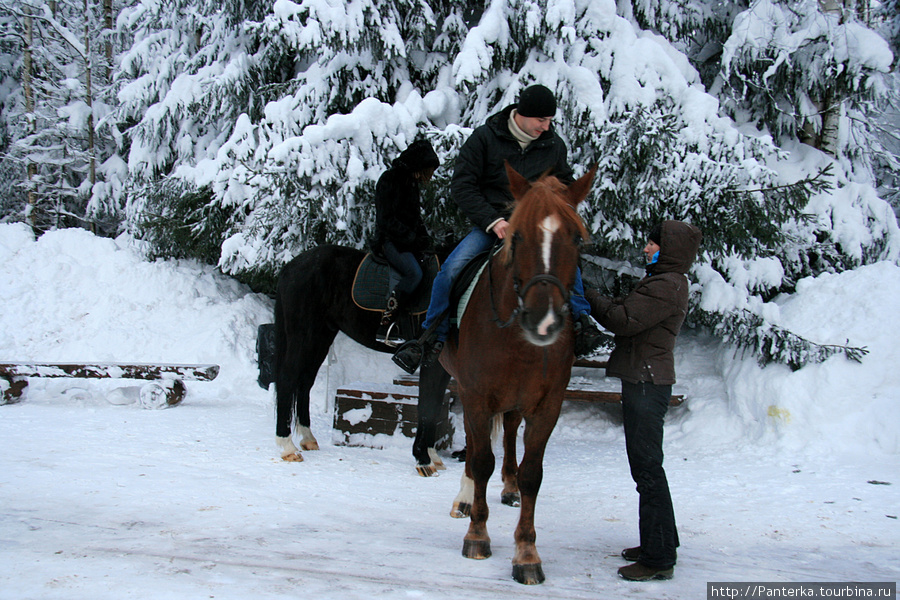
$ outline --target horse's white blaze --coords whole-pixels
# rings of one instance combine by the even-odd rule
[[[542,248],[542,256],[546,272],[550,273],[552,243],[553,237],[560,227],[559,219],[554,215],[548,215],[542,222],[540,227],[543,232]]]

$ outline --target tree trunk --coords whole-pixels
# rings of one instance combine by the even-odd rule
[[[25,98],[26,118],[29,122],[29,134],[35,133],[36,123],[33,83],[33,62],[32,55],[33,33],[33,20],[30,14],[30,9],[25,7],[24,32],[23,82],[23,91]],[[36,202],[36,196],[33,186],[33,180],[36,174],[36,165],[28,161],[26,170],[28,183],[27,193],[26,218],[30,225],[34,228],[36,224],[35,206]]]
[[[112,77],[112,43],[111,38],[113,26],[113,15],[112,0],[103,0],[105,49],[106,67],[106,84],[110,84]]]
[[[84,0],[84,11],[85,17],[84,34],[85,54],[84,58],[85,62],[85,101],[89,109],[88,120],[87,124],[88,133],[89,177],[92,189],[96,181],[95,134],[94,129],[93,106],[92,75],[92,56],[90,44],[90,21],[88,8],[88,0]]]

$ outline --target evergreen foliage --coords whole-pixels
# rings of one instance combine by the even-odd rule
[[[1,22],[4,50],[17,49],[17,61],[4,61],[3,79],[14,80],[21,85],[4,98],[3,127],[11,138],[4,146],[2,175],[15,177],[15,181],[6,181],[14,191],[4,204],[4,217],[22,219],[40,231],[57,227],[98,225],[86,214],[93,187],[97,182],[97,165],[112,149],[107,139],[97,135],[96,122],[109,111],[107,77],[110,66],[104,55],[102,42],[108,33],[99,5],[75,0],[61,0],[53,2],[3,0],[3,11],[6,16]]]
[[[711,313],[700,310],[693,312],[694,323],[705,325],[723,339],[752,352],[760,366],[772,363],[787,364],[794,372],[807,364],[820,363],[835,355],[842,354],[848,359],[859,363],[868,352],[867,348],[836,344],[819,344],[806,339],[783,328],[766,321],[763,317],[748,310],[744,309],[739,311],[733,311],[724,316],[718,313]]]
[[[859,360],[864,350],[802,339],[778,327],[776,298],[790,293],[801,278],[883,260],[900,261],[900,236],[895,217],[874,189],[890,192],[898,155],[874,130],[872,111],[895,98],[897,82],[885,77],[890,66],[888,43],[854,13],[824,13],[816,0],[494,0],[486,2],[403,0],[276,0],[268,4],[246,0],[141,0],[120,9],[112,32],[97,34],[117,47],[113,72],[92,110],[75,110],[85,96],[78,57],[64,46],[74,36],[47,33],[46,70],[58,65],[58,75],[43,74],[44,103],[29,113],[33,132],[9,116],[24,114],[21,43],[0,39],[0,148],[5,152],[0,175],[42,190],[42,198],[56,197],[56,213],[123,226],[147,245],[150,257],[194,258],[213,264],[262,291],[271,291],[279,267],[301,251],[323,242],[365,247],[375,220],[371,198],[376,179],[418,134],[430,138],[443,164],[424,193],[426,223],[439,246],[453,243],[470,228],[448,197],[454,157],[475,126],[516,99],[522,88],[538,81],[555,91],[560,108],[554,125],[568,143],[576,172],[598,163],[594,191],[580,209],[593,237],[589,260],[635,260],[648,230],[662,218],[688,219],[704,231],[703,254],[692,276],[692,320],[767,361],[798,366],[840,352]],[[90,113],[96,121],[96,180],[86,187],[84,143],[58,117]],[[830,156],[805,149],[797,141],[834,137]],[[896,18],[882,12],[876,19],[896,46]],[[826,128],[825,109],[840,105],[839,118]],[[38,157],[42,168],[29,180],[24,169]],[[21,28],[20,20],[0,18],[5,32]],[[85,15],[71,14],[72,23],[85,24]],[[54,89],[56,76],[71,85]],[[23,0],[0,0],[19,9]],[[6,217],[15,211],[0,203]]]

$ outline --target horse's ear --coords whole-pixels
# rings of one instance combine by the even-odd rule
[[[507,160],[504,160],[504,162],[512,194],[515,199],[519,199],[524,196],[526,192],[530,189],[531,184],[528,180],[513,169]]]
[[[574,206],[581,202],[588,194],[598,167],[596,163],[589,169],[590,170],[568,187],[568,191],[569,203]]]

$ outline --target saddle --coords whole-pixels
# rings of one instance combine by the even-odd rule
[[[355,304],[363,310],[384,312],[390,293],[400,278],[399,274],[394,271],[385,259],[370,252],[366,254],[357,270],[352,286],[352,298]],[[439,262],[436,255],[428,255],[422,265],[423,271],[423,280],[408,302],[407,310],[410,314],[418,316],[426,312],[430,301],[431,287],[440,267]]]

